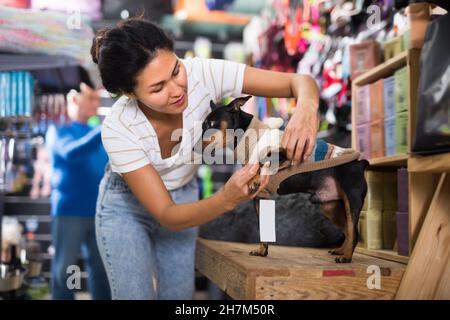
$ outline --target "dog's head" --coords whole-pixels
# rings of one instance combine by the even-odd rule
[[[248,127],[253,117],[252,115],[240,109],[252,96],[247,96],[235,99],[226,105],[216,105],[212,100],[210,103],[212,111],[203,122],[202,127],[202,136],[204,137],[203,148],[204,148],[211,143],[220,144],[221,147],[224,147],[231,142],[227,136],[227,130],[229,129],[234,131],[240,129],[245,131]]]

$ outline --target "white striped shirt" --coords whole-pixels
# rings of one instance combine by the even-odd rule
[[[139,108],[136,100],[123,96],[114,104],[110,113],[105,119],[102,125],[102,141],[109,158],[112,171],[119,173],[131,172],[149,164],[156,169],[168,190],[179,188],[189,182],[194,177],[199,164],[189,163],[193,147],[201,137],[201,127],[194,130],[194,125],[199,126],[211,111],[210,101],[218,102],[225,96],[239,97],[242,93],[245,64],[216,59],[191,58],[191,59],[181,60],[187,71],[188,106],[183,112],[183,138],[177,146],[174,154],[168,158],[162,159],[160,147],[155,130],[144,114]]]

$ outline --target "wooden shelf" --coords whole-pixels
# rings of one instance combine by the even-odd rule
[[[369,160],[372,167],[406,165],[408,169],[408,196],[409,200],[408,211],[409,226],[408,228],[410,257],[401,256],[391,250],[370,250],[357,247],[356,253],[407,264],[407,268],[396,297],[400,299],[450,299],[450,284],[448,280],[450,276],[449,259],[444,259],[450,251],[448,243],[442,240],[449,237],[448,228],[442,227],[449,225],[448,209],[450,205],[450,180],[449,176],[450,168],[450,153],[428,156],[414,155],[410,153],[415,134],[417,118],[416,109],[420,67],[420,50],[412,49],[405,52],[370,70],[353,81],[352,86],[352,146],[358,150],[355,130],[357,107],[355,99],[358,87],[373,83],[378,80],[393,75],[396,70],[406,66],[408,87],[407,108],[408,115],[407,138],[408,154],[391,157],[385,157]]]
[[[75,59],[70,57],[58,55],[30,54],[5,54],[1,53],[0,56],[0,71],[34,70],[60,68],[74,66],[78,66],[81,64]]]
[[[407,166],[408,156],[407,154],[400,154],[398,155],[390,156],[371,159],[368,160],[370,164],[370,166],[377,167],[381,167],[402,166]]]
[[[426,156],[421,156],[415,155],[411,156],[408,160],[408,168],[409,172],[422,172],[437,173],[450,172],[450,153],[441,154]]]
[[[410,51],[405,51],[400,54],[388,60],[372,69],[357,77],[353,82],[354,85],[360,86],[372,83],[382,78],[385,78],[392,75],[394,72],[403,67],[407,65],[407,58]]]
[[[438,184],[434,192],[432,200],[429,206],[422,225],[415,245],[410,257],[409,262],[396,297],[398,299],[433,299],[446,300],[450,299],[450,242],[447,240],[450,239],[450,217],[449,213],[450,201],[450,173],[442,173],[440,177]]]
[[[396,262],[404,264],[407,264],[409,260],[409,257],[399,255],[396,251],[390,250],[374,250],[361,247],[357,246],[355,250],[355,252],[373,257],[381,258],[387,260]]]
[[[411,143],[415,128],[416,117],[415,113],[416,107],[416,97],[419,75],[419,70],[420,50],[416,49],[410,49],[388,60],[372,69],[357,77],[352,83],[352,147],[357,149],[356,132],[355,128],[356,120],[356,110],[357,104],[355,99],[357,90],[355,90],[359,87],[376,82],[378,80],[392,76],[398,70],[406,66],[408,74],[409,93],[408,98],[408,122],[407,137],[408,151]],[[377,159],[373,159],[373,165],[384,165],[384,160],[381,160],[379,164]],[[387,165],[391,165],[389,162]]]
[[[199,238],[197,242],[196,259],[196,267],[198,271],[207,277],[221,289],[234,299],[320,299],[392,299],[395,295],[406,267],[404,264],[357,253],[354,254],[352,263],[346,264],[339,264],[334,262],[334,258],[324,249],[270,245],[268,257],[249,256],[250,251],[258,248],[258,244],[248,244],[209,240]],[[379,266],[381,271],[381,290],[372,290],[367,287],[368,269],[371,265]]]

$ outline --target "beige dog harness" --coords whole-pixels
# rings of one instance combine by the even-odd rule
[[[265,190],[258,195],[264,196],[276,193],[281,182],[295,174],[319,170],[334,167],[359,159],[360,153],[352,149],[345,149],[328,143],[318,138],[313,152],[310,158],[302,163],[293,165],[288,161],[279,164],[275,167],[275,171],[271,171],[269,182]],[[281,140],[283,133],[277,128],[271,128],[255,117],[253,117],[252,121],[237,145],[235,150],[235,154],[238,160],[243,164],[260,162],[271,152],[278,153],[281,145]]]

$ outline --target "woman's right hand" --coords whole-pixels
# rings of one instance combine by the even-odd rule
[[[248,164],[243,167],[234,173],[226,183],[221,191],[223,196],[224,206],[228,211],[232,210],[240,203],[254,198],[261,191],[266,187],[269,181],[268,168],[269,163],[261,167],[260,178],[260,186],[258,190],[251,194],[248,184],[253,177],[257,174],[260,167],[258,163],[256,164]]]

